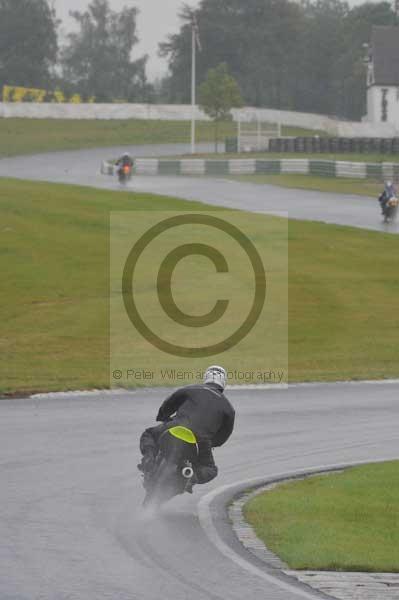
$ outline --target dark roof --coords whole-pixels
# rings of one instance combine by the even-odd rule
[[[374,83],[378,85],[399,86],[399,27],[381,26],[373,26],[372,31],[371,50],[374,69]]]

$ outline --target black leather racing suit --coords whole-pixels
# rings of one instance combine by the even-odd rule
[[[133,159],[129,156],[123,156],[117,160],[116,165],[121,168],[125,166],[133,167],[134,165],[134,163]]]
[[[394,186],[386,186],[383,192],[379,197],[379,202],[381,206],[381,210],[382,214],[385,214],[386,208],[388,202],[391,198],[396,196],[396,190]]]
[[[212,448],[221,446],[229,439],[234,427],[235,411],[219,386],[212,384],[194,385],[179,389],[166,399],[160,407],[156,420],[164,422],[163,424],[146,430],[140,438],[140,448],[143,455],[150,453],[156,454],[159,438],[165,430],[177,425],[181,425],[191,429],[197,438],[199,454],[198,463],[194,466],[197,483],[206,483],[216,477],[218,472],[213,456]]]

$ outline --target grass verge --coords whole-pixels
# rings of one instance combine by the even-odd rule
[[[399,154],[376,154],[336,153],[312,153],[307,152],[299,153],[255,152],[249,153],[228,153],[224,154],[223,158],[228,159],[261,159],[265,160],[280,159],[307,159],[317,161],[340,161],[351,162],[374,163],[385,163],[383,162],[394,163],[399,162]],[[214,153],[198,153],[193,157],[204,159],[216,159],[221,157]],[[177,158],[194,158],[190,155],[184,155]],[[288,132],[283,135],[290,135]]]
[[[55,151],[130,145],[180,143],[190,142],[190,123],[182,121],[130,120],[81,120],[25,119],[0,119],[0,157]],[[197,123],[197,141],[213,141],[213,124],[205,121]],[[232,123],[221,124],[221,136],[228,136],[233,134],[234,129]]]
[[[53,151],[130,145],[179,143],[189,143],[191,122],[179,121],[132,120],[65,120],[43,119],[19,119],[0,119],[0,158],[2,157]],[[214,126],[212,122],[200,121],[197,125],[197,142],[214,142]],[[221,141],[228,137],[234,137],[237,133],[237,125],[232,122],[220,123],[219,129]],[[312,135],[316,132],[286,127],[283,135]]]
[[[398,461],[381,464],[357,467],[341,473],[313,477],[297,482],[286,483],[251,500],[244,508],[245,517],[253,525],[258,536],[293,569],[386,572],[399,572],[399,508],[397,500],[399,492],[399,476]]]
[[[229,178],[239,181],[263,185],[268,184],[289,188],[312,190],[350,195],[360,195],[377,198],[381,192],[383,187],[383,183],[362,179],[340,178],[320,177],[311,175],[285,174],[283,175],[253,175],[235,176]]]
[[[2,314],[0,329],[0,389],[1,393],[109,387],[109,216],[111,211],[186,210],[207,210],[206,205],[150,195],[112,192],[71,186],[16,181],[2,179],[0,198],[2,221],[0,228],[0,261],[3,284],[0,291]],[[288,230],[289,253],[289,341],[290,381],[399,377],[398,315],[397,236],[317,223],[291,221]],[[150,353],[146,365],[151,366],[159,357]],[[153,380],[151,384],[166,383]]]

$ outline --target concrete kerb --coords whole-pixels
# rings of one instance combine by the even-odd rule
[[[297,480],[312,476],[340,471],[353,467],[369,464],[377,464],[397,459],[390,457],[379,459],[329,465],[323,465],[291,472],[284,472],[275,474],[267,478],[258,478],[244,481],[218,488],[201,498],[198,505],[198,514],[201,527],[213,545],[227,558],[246,571],[295,596],[310,600],[334,598],[301,582],[291,573],[285,572],[286,567],[282,561],[273,555],[255,535],[249,533],[251,527],[247,524],[239,533],[244,521],[239,503],[254,495],[262,492],[265,488],[291,480]]]

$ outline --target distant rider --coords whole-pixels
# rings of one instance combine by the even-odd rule
[[[182,425],[192,430],[197,439],[198,453],[198,462],[193,467],[195,474],[191,484],[197,483],[202,484],[209,482],[217,476],[218,470],[213,457],[212,448],[222,446],[228,439],[233,432],[235,416],[235,411],[230,403],[223,393],[226,385],[227,375],[224,368],[217,366],[211,366],[206,371],[203,384],[187,386],[176,391],[164,401],[159,410],[156,420],[164,424],[147,429],[142,435],[140,441],[140,449],[143,455],[142,463],[138,466],[139,470],[148,473],[153,469],[158,451],[158,443],[161,435],[167,430],[178,425]]]
[[[396,197],[396,191],[395,187],[391,181],[387,181],[385,184],[384,190],[380,196],[379,197],[379,202],[381,206],[382,215],[383,214],[385,213],[385,209],[388,202],[392,197]]]
[[[128,153],[124,153],[116,162],[116,166],[119,167],[118,170],[122,169],[127,166],[131,169],[133,168],[134,162],[132,158]]]

